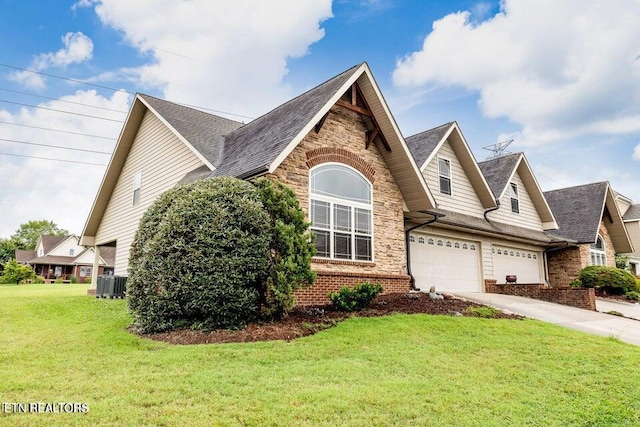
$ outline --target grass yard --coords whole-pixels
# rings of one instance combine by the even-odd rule
[[[59,402],[88,403],[88,413],[0,413],[0,425],[128,425],[207,426],[211,425],[444,426],[640,426],[640,348],[613,339],[591,336],[532,320],[519,321],[420,315],[397,315],[375,318],[353,318],[316,335],[289,342],[186,346],[174,346],[138,338],[125,331],[131,320],[123,300],[98,300],[86,296],[86,285],[1,285],[0,290],[0,403]]]

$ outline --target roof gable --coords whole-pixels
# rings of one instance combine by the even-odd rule
[[[415,135],[407,138],[407,143],[422,172],[434,159],[446,141],[450,143],[451,148],[458,159],[480,202],[485,209],[493,208],[497,206],[496,200],[475,159],[468,144],[456,122],[451,122],[433,129]]]
[[[639,221],[640,219],[640,204],[632,204],[627,210],[624,215],[623,220],[626,221]]]
[[[558,229],[558,224],[541,188],[524,154],[520,152],[501,157],[480,162],[479,166],[497,199],[501,200],[505,194],[509,183],[513,181],[515,175],[518,174],[533,204],[542,224],[543,230]]]
[[[599,182],[545,192],[544,194],[557,220],[559,228],[552,233],[578,242],[582,244],[592,244],[596,242],[601,221],[604,220],[615,248],[616,252],[634,252],[625,228],[611,188],[608,182]]]
[[[73,235],[68,236],[46,235],[40,235],[40,239],[45,256],[46,255],[52,252],[54,249],[62,244],[71,237],[76,237]]]

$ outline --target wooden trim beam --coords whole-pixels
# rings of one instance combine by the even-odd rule
[[[357,106],[357,90],[356,86],[357,84],[355,81],[352,85],[351,90],[351,104],[355,106]]]
[[[329,114],[329,112],[327,112],[318,122],[315,126],[315,133],[318,134],[322,127],[325,121]]]
[[[367,131],[367,139],[365,148],[368,149],[370,145],[379,133],[378,129],[372,129],[374,130]]]
[[[354,84],[357,93],[363,101],[365,109],[370,112],[370,117],[374,125],[374,128],[377,132],[383,145],[388,152],[392,151],[390,146],[385,138],[377,121],[371,112],[372,111],[366,100],[366,99],[359,86],[356,81]]]
[[[335,103],[338,105],[368,117],[372,117],[372,113],[368,110],[364,108],[349,103],[343,100],[339,100]]]

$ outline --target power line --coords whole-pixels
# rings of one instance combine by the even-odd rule
[[[123,92],[128,94],[132,94],[124,89],[117,89],[106,86],[100,85],[79,80],[55,75],[33,70],[0,63],[0,66],[17,70],[22,71],[28,72],[45,76],[64,80],[69,81],[75,83],[96,87],[109,90],[116,92]]]
[[[3,91],[17,94],[24,95],[46,99],[55,101],[65,103],[83,106],[104,110],[116,112],[121,113],[127,113],[127,111],[114,109],[105,107],[96,106],[88,104],[59,99],[60,98],[55,98],[31,93],[18,91],[4,88],[0,88],[0,91]]]
[[[0,121],[0,124],[4,124],[29,128],[44,130],[69,134],[89,137],[96,138],[111,140],[116,140],[117,138],[88,134],[70,131],[56,129],[36,126],[17,123],[13,123],[4,121]]]
[[[122,92],[130,95],[134,94],[123,89],[117,89],[110,87],[87,82],[85,81],[64,77],[42,72],[1,63],[0,66],[16,70],[38,74],[49,77],[86,85],[117,92]],[[239,117],[250,119],[256,119],[254,117],[228,112],[226,111],[213,109],[200,106],[178,103],[176,101],[176,104],[198,109]],[[190,58],[183,55],[177,54],[172,52],[166,51],[168,53],[194,60],[194,58]]]
[[[9,142],[29,145],[40,146],[51,148],[61,149],[68,150],[86,152],[90,153],[105,154],[109,155],[113,153],[107,152],[92,150],[78,148],[59,146],[31,142],[15,140],[11,139],[0,138],[0,141],[4,141]]]
[[[12,156],[17,157],[30,158],[44,160],[61,162],[70,163],[90,165],[97,166],[108,166],[105,164],[86,162],[69,160],[55,159],[42,157],[23,155],[7,153],[0,152],[0,155]]]
[[[85,114],[72,112],[45,107],[38,106],[29,104],[0,99],[0,102],[3,102],[11,104],[24,106],[32,108],[40,109],[57,112],[75,115],[85,117],[92,118],[109,121],[121,123],[125,122],[123,120],[119,120],[102,117]]]

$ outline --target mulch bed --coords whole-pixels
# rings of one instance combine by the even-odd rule
[[[194,344],[227,343],[281,340],[289,341],[298,338],[311,335],[322,330],[330,328],[339,322],[351,316],[368,317],[383,316],[395,313],[417,314],[422,313],[438,315],[474,316],[464,310],[470,307],[480,307],[481,305],[471,302],[448,297],[444,299],[434,300],[424,293],[413,293],[409,294],[392,294],[379,296],[368,309],[351,313],[347,313],[335,310],[329,306],[296,308],[284,319],[278,321],[255,323],[249,324],[244,330],[226,330],[200,331],[188,329],[183,329],[160,333],[144,335],[148,338],[173,344]],[[500,318],[523,319],[519,316],[500,312],[495,317]]]

